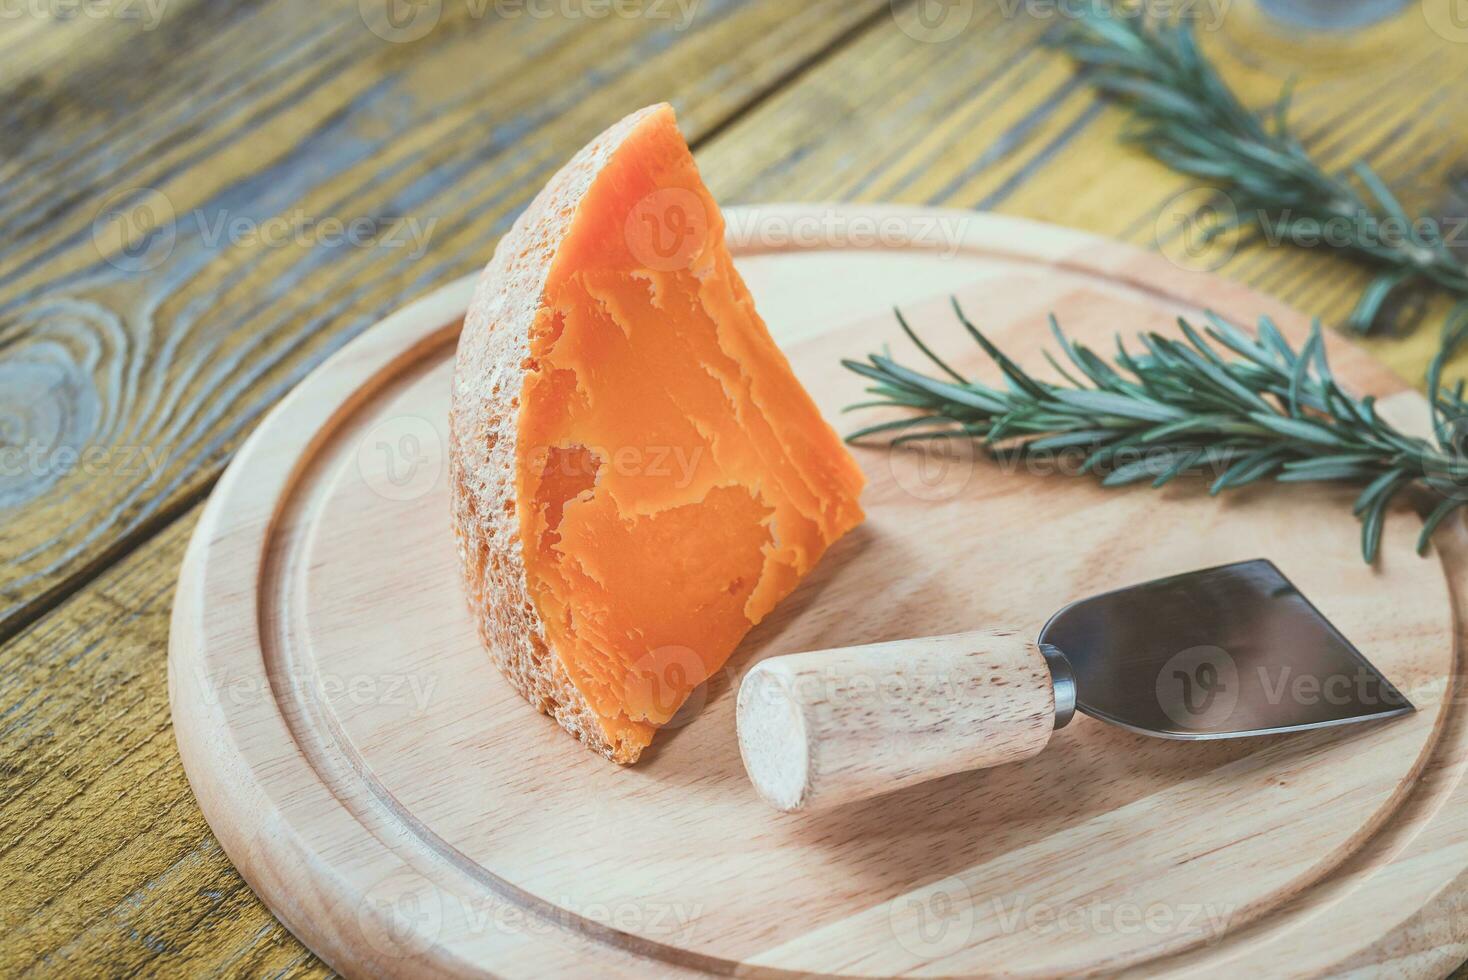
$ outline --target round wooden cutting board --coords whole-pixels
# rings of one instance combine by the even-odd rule
[[[196,796],[226,851],[272,911],[335,968],[356,975],[640,976],[692,973],[893,975],[1137,973],[1314,974],[1380,966],[1408,975],[1440,975],[1468,956],[1468,733],[1458,695],[1468,533],[1447,526],[1426,559],[1412,549],[1421,519],[1406,508],[1391,513],[1378,566],[1362,564],[1350,488],[1263,485],[1211,500],[1197,481],[1163,490],[1101,490],[1092,479],[1006,469],[952,447],[856,450],[869,478],[866,525],[842,540],[631,769],[590,754],[514,694],[479,646],[458,582],[446,491],[446,418],[456,330],[473,285],[465,279],[392,316],[342,350],[281,403],[244,447],[211,497],[186,558],[174,612],[169,668],[177,739]],[[1220,743],[1152,740],[1080,716],[1036,759],[818,813],[781,815],[759,801],[740,767],[732,711],[739,676],[768,655],[996,626],[1034,629],[1066,601],[1166,574],[1268,556],[1419,708],[1394,722]],[[893,304],[961,371],[984,361],[956,323],[946,297],[956,292],[972,318],[1022,362],[1041,367],[1052,310],[1071,334],[1109,353],[1115,331],[1164,330],[1207,307],[1245,327],[1267,312],[1298,341],[1306,324],[1271,300],[1148,254],[1070,231],[972,213],[794,205],[730,210],[737,261],[798,375],[838,426],[864,424],[872,415],[837,416],[864,388],[839,362],[890,345],[900,360],[920,362],[889,313]],[[1332,341],[1336,373],[1357,391],[1379,393],[1395,416],[1426,415],[1422,400],[1352,347]]]

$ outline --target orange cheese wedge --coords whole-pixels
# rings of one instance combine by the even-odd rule
[[[699,684],[723,666],[747,631],[794,589],[832,543],[862,520],[858,499],[864,478],[771,339],[724,243],[725,225],[666,104],[636,112],[597,138],[556,175],[500,243],[478,286],[461,335],[453,384],[450,463],[454,522],[469,601],[487,649],[519,693],[589,746],[618,763],[632,763]]]

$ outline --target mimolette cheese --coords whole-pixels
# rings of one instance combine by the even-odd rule
[[[468,599],[485,647],[517,691],[586,745],[617,763],[632,763],[699,684],[722,667],[746,633],[799,584],[831,544],[861,521],[862,474],[772,341],[724,242],[724,221],[666,104],[626,117],[586,147],[555,176],[501,242],[478,284],[461,334],[453,379],[450,459],[452,515]]]

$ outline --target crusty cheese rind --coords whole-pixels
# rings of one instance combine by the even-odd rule
[[[641,123],[669,108],[658,104],[627,117],[587,146],[550,181],[500,242],[477,287],[468,310],[458,348],[451,401],[449,470],[453,522],[468,600],[483,644],[517,692],[596,752],[622,765],[635,761],[642,746],[612,745],[600,722],[553,653],[531,597],[522,550],[516,495],[518,409],[531,335],[557,248],[569,231],[581,201],[613,153]]]

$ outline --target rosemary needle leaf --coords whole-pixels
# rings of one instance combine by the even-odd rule
[[[1214,482],[1209,491],[1211,495],[1216,495],[1225,490],[1241,487],[1267,476],[1281,465],[1287,453],[1277,447],[1259,450],[1246,456],[1232,465]]]
[[[1411,273],[1405,270],[1385,272],[1375,278],[1363,292],[1348,319],[1348,324],[1359,332],[1366,332],[1376,319],[1390,295],[1410,277]]]
[[[1113,434],[1108,430],[1078,430],[1032,440],[1026,444],[1026,449],[1032,453],[1046,452],[1077,447],[1092,447]]]
[[[1214,340],[1265,369],[1273,368],[1277,364],[1278,354],[1262,343],[1250,339],[1240,331],[1213,313],[1209,312],[1210,325],[1206,329],[1206,334]],[[1263,337],[1264,329],[1261,321],[1260,336]]]
[[[1432,536],[1445,518],[1468,502],[1468,500],[1450,497],[1442,501],[1427,518],[1420,536],[1417,547],[1419,554],[1426,554]]]
[[[958,386],[924,376],[917,372],[903,367],[885,357],[875,355],[870,359],[876,368],[905,383],[910,387],[926,392],[956,404],[989,411],[1003,406],[1003,402],[972,386]]]
[[[1117,487],[1147,480],[1153,480],[1168,469],[1173,461],[1172,456],[1148,457],[1130,462],[1119,467],[1106,476],[1102,481],[1103,487]]]
[[[1376,500],[1366,511],[1362,524],[1362,551],[1367,564],[1374,563],[1378,553],[1383,527],[1385,510],[1392,497],[1383,495]]]
[[[1406,224],[1410,224],[1411,218],[1389,189],[1370,167],[1358,160],[1352,167],[1353,172],[1387,211],[1390,216]]]
[[[972,438],[973,434],[964,429],[940,428],[926,431],[907,433],[893,439],[890,444],[894,447],[914,442],[936,439]]]
[[[1229,415],[1209,414],[1188,417],[1153,428],[1144,434],[1143,441],[1149,443],[1161,442],[1185,433],[1202,431],[1207,432],[1232,432],[1236,434],[1245,434],[1258,431],[1258,427],[1248,423],[1240,423]]]
[[[1411,481],[1411,474],[1399,468],[1394,468],[1383,473],[1366,486],[1358,497],[1353,508],[1353,514],[1358,516],[1365,512],[1376,500],[1379,496],[1393,494],[1400,486]]]
[[[965,315],[955,296],[952,301],[953,308],[960,321],[972,337],[1001,369],[1019,391],[1042,399],[1045,395],[1045,390],[991,343]]]
[[[915,417],[898,419],[868,426],[851,433],[846,437],[846,441],[854,443],[869,436],[900,429],[909,429],[915,426],[932,424],[933,420],[931,416],[919,416]]]
[[[925,344],[912,329],[899,309],[894,308],[894,313],[902,329],[918,348],[936,365],[960,385],[967,384],[967,379],[952,368],[946,363]]]
[[[1328,428],[1318,423],[1302,418],[1290,418],[1267,412],[1251,412],[1248,417],[1257,423],[1281,435],[1303,442],[1321,445],[1343,445],[1347,443]]]
[[[1118,393],[1089,389],[1057,389],[1050,396],[1067,406],[1100,414],[1143,421],[1162,422],[1178,421],[1186,417],[1183,411],[1141,396],[1129,397]]]
[[[1301,460],[1292,460],[1285,463],[1284,470],[1288,473],[1313,473],[1345,468],[1356,468],[1369,467],[1379,462],[1379,457],[1372,453],[1343,453],[1327,455]]]
[[[1312,356],[1315,346],[1322,342],[1318,324],[1313,325],[1311,333],[1300,355],[1295,361],[1290,380],[1288,404],[1291,418],[1302,418],[1300,406],[1300,395],[1304,379],[1313,360]]]
[[[1313,160],[1289,129],[1287,115],[1294,81],[1286,83],[1275,103],[1259,114],[1244,106],[1197,47],[1191,28],[1182,19],[1154,16],[1127,3],[1092,0],[1075,11],[1066,28],[1051,35],[1052,43],[1089,72],[1083,76],[1094,88],[1125,106],[1131,117],[1122,137],[1170,168],[1214,186],[1229,197],[1240,224],[1254,226],[1276,242],[1309,232],[1309,244],[1325,244],[1385,273],[1367,288],[1350,321],[1354,328],[1368,330],[1396,289],[1418,284],[1433,284],[1468,299],[1468,271],[1450,250],[1413,241],[1416,235],[1384,237],[1381,231],[1388,221],[1414,227],[1408,212],[1375,171],[1360,161],[1345,175],[1330,172]],[[1321,228],[1330,227],[1333,234],[1322,239]]]
[[[1284,362],[1286,366],[1292,366],[1296,356],[1277,328],[1271,318],[1266,316],[1259,319],[1258,332],[1262,341],[1273,350]]]
[[[1128,356],[1120,342],[1112,364],[1071,340],[1053,323],[1057,346],[1092,386],[1062,372],[1065,384],[1042,383],[1004,353],[962,314],[956,300],[953,308],[968,335],[1005,375],[1007,387],[993,388],[975,381],[957,382],[957,373],[930,357],[946,377],[931,377],[880,354],[842,364],[873,382],[878,401],[861,404],[909,413],[856,430],[847,439],[887,438],[892,446],[933,438],[975,440],[1003,459],[1019,460],[1072,451],[1085,452],[1079,473],[1101,475],[1103,486],[1116,487],[1149,480],[1156,488],[1189,474],[1214,474],[1209,491],[1215,494],[1260,481],[1341,483],[1362,487],[1352,509],[1362,522],[1362,555],[1371,562],[1379,550],[1385,513],[1397,494],[1413,483],[1443,498],[1424,531],[1425,537],[1467,502],[1468,464],[1441,420],[1468,418],[1463,386],[1441,387],[1442,364],[1459,343],[1468,342],[1468,302],[1453,317],[1432,374],[1438,442],[1408,436],[1377,415],[1373,397],[1357,399],[1341,389],[1331,374],[1319,323],[1297,351],[1268,319],[1262,319],[1254,338],[1214,316],[1202,331],[1183,321],[1180,338],[1143,334],[1144,355]],[[902,329],[916,339],[912,326],[901,320]]]
[[[1179,451],[1174,458],[1174,462],[1154,480],[1152,487],[1157,490],[1170,482],[1186,470],[1196,464],[1205,453],[1204,449],[1192,449]]]
[[[1338,465],[1334,467],[1324,467],[1314,470],[1285,470],[1275,478],[1282,483],[1325,482],[1349,482],[1369,478],[1374,471],[1368,468],[1357,466]]]
[[[1080,382],[1075,379],[1051,352],[1046,351],[1045,356],[1047,361],[1066,382],[1077,387],[1081,386]]]

